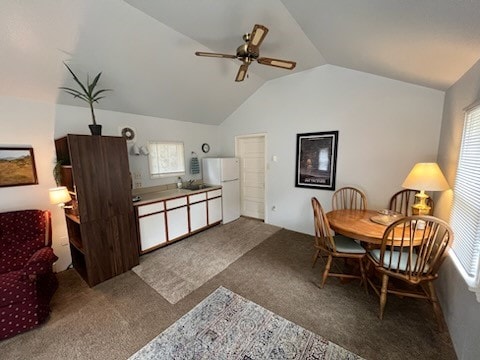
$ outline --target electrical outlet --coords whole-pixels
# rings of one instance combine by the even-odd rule
[[[137,172],[135,172],[134,175],[134,179],[137,180],[141,180],[142,178],[142,177],[141,173]]]
[[[137,189],[142,187],[142,182],[140,181],[136,181],[134,185],[135,188]]]

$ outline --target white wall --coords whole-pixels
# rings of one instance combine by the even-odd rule
[[[39,185],[8,187],[0,187],[0,212],[27,209],[35,209],[50,210],[52,214],[53,249],[56,255],[60,258],[55,265],[56,271],[65,269],[71,263],[69,247],[61,244],[68,243],[65,238],[67,234],[63,210],[49,203],[48,189],[56,186],[52,173],[55,160],[55,152],[53,138],[54,127],[55,105],[9,97],[0,97],[0,122],[2,131],[0,135],[0,146],[24,146],[33,147]]]
[[[465,282],[449,257],[442,266],[439,279],[436,283],[445,318],[447,322],[452,340],[459,359],[480,359],[480,344],[478,340],[480,332],[480,304],[476,300],[475,294],[469,291]],[[451,186],[454,186],[464,121],[464,114],[463,109],[474,102],[480,99],[480,62],[476,63],[468,72],[447,91],[445,101],[441,135],[438,153],[438,162]],[[436,201],[436,215],[448,221],[450,215],[452,191],[443,193]]]
[[[438,147],[444,93],[427,88],[343,68],[328,65],[267,82],[220,126],[224,152],[228,156],[234,154],[234,136],[255,133],[268,133],[267,156],[267,201],[266,218],[269,223],[306,233],[314,233],[310,198],[315,195],[328,211],[331,207],[331,191],[301,188],[294,187],[295,171],[296,134],[300,133],[339,130],[339,138],[336,183],[337,188],[348,185],[359,187],[366,192],[370,208],[378,209],[386,207],[390,196],[396,191],[401,189],[401,184],[413,165],[418,162],[435,161]],[[278,156],[278,162],[271,162],[272,155]],[[270,209],[276,205],[275,213]]]
[[[111,111],[101,110],[95,110],[97,123],[102,124],[102,135],[120,136],[120,128],[126,126],[136,128],[136,145],[145,146],[148,141],[162,140],[167,141],[180,141],[184,143],[186,163],[186,175],[181,177],[185,180],[192,179],[201,179],[201,174],[195,175],[190,174],[189,167],[192,151],[200,157],[217,155],[219,150],[218,141],[218,126],[193,123]],[[88,126],[91,122],[90,112],[88,108],[57,105],[55,117],[55,139],[70,133],[75,134],[90,134]],[[129,143],[129,163],[132,176],[136,173],[141,174],[141,179],[135,179],[134,183],[141,181],[143,187],[148,187],[176,182],[176,178],[150,179],[148,165],[148,157],[141,155],[132,155],[131,149],[132,143]],[[204,154],[201,149],[203,143],[209,143],[211,148],[209,154]]]
[[[39,185],[0,188],[0,211],[6,211],[24,209],[49,209],[52,213],[53,247],[56,254],[60,258],[55,265],[55,271],[63,271],[71,262],[70,251],[68,246],[67,233],[63,210],[49,203],[48,189],[56,186],[52,173],[56,158],[55,153],[54,140],[68,133],[77,134],[89,134],[90,114],[88,108],[51,104],[10,97],[0,97],[0,122],[2,129],[0,136],[0,146],[33,146]],[[96,110],[97,119],[103,126],[103,135],[119,135],[119,126],[128,125],[136,128],[138,135],[138,142],[145,145],[148,140],[166,140],[183,141],[185,145],[187,165],[191,155],[191,151],[195,151],[200,157],[205,156],[200,149],[204,142],[210,143],[211,151],[207,154],[212,157],[218,153],[218,126],[204,125],[109,111]],[[131,172],[141,173],[143,187],[174,183],[175,178],[167,178],[159,180],[150,180],[148,173],[147,156],[129,156]],[[188,169],[185,179],[201,178],[201,175],[190,175]]]

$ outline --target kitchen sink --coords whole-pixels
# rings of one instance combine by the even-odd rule
[[[186,187],[185,188],[185,189],[193,191],[197,190],[206,189],[212,187],[212,186],[201,184],[199,185],[190,185]]]

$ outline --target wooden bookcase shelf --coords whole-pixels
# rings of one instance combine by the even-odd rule
[[[72,209],[65,209],[65,215],[73,266],[87,283],[92,286],[131,269],[139,263],[139,256],[136,238],[136,225],[131,197],[131,189],[126,140],[121,137],[75,135],[68,135],[55,141],[57,158],[67,165],[61,165],[62,185],[67,187],[72,197]]]

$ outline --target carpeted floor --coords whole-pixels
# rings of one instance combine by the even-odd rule
[[[383,322],[378,319],[378,298],[373,294],[367,295],[357,282],[341,284],[335,279],[329,279],[324,289],[317,288],[321,264],[311,269],[313,237],[282,229],[268,238],[176,304],[172,305],[131,271],[90,289],[72,269],[58,274],[60,286],[52,301],[53,312],[47,323],[36,329],[7,340],[0,342],[0,356],[2,360],[17,359],[126,359],[145,345],[219,287],[223,286],[273,312],[367,359],[456,359],[448,333],[437,333],[432,310],[428,303],[418,300],[389,296]]]
[[[256,220],[242,217],[225,225],[215,227],[192,236],[186,241],[179,241],[166,247],[160,251],[155,251],[142,256],[139,265],[132,270],[173,305],[222,271],[243,255],[281,228],[263,223]]]
[[[279,316],[223,287],[219,287],[210,295],[135,354],[128,360],[174,360],[179,359],[252,360],[257,359],[294,360],[332,360],[336,359],[363,360],[359,356]]]

